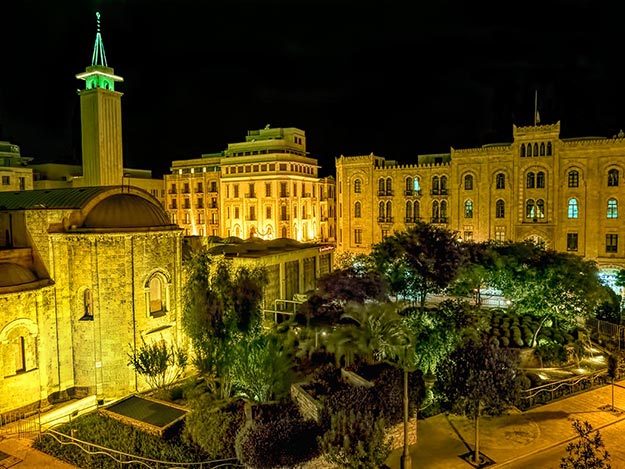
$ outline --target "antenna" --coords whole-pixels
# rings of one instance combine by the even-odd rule
[[[100,65],[108,67],[102,39],[101,32],[101,24],[100,19],[101,17],[100,12],[96,12],[96,23],[97,27],[96,38],[92,58],[92,65]],[[98,64],[98,60],[101,62]]]

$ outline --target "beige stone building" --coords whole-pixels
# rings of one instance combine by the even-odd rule
[[[596,261],[607,276],[613,275],[613,268],[625,268],[625,217],[619,213],[619,205],[625,201],[625,139],[622,132],[612,137],[560,138],[560,122],[554,124],[512,128],[512,143],[492,144],[470,149],[451,149],[449,153],[433,155],[419,155],[412,164],[400,164],[372,154],[364,156],[343,156],[336,158],[337,190],[337,247],[338,251],[369,252],[374,244],[390,233],[406,229],[416,220],[439,224],[457,232],[462,239],[485,240],[516,240],[534,239],[560,251],[574,253]]]
[[[249,131],[244,142],[230,143],[225,151],[214,154],[207,154],[195,159],[173,161],[170,175],[165,175],[166,193],[166,207],[173,221],[183,227],[188,235],[273,239],[282,237],[303,241],[331,242],[335,240],[334,207],[334,177],[319,178],[317,159],[310,157],[306,151],[306,132],[296,128],[267,128]]]
[[[8,191],[31,190],[33,187],[33,170],[27,166],[29,161],[33,158],[22,157],[19,146],[6,141],[0,141],[0,191]]]
[[[141,189],[117,186],[6,192],[0,192],[0,309],[0,413],[16,409],[34,407],[70,397],[94,395],[103,400],[119,397],[145,387],[143,382],[127,364],[130,346],[161,340],[174,344],[181,343],[181,230],[170,222],[168,217],[154,198]]]

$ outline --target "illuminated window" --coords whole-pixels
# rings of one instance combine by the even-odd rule
[[[576,199],[575,198],[571,198],[568,203],[568,218],[571,219],[577,219],[578,217],[578,203]]]
[[[505,228],[501,227],[496,227],[495,232],[495,240],[499,242],[501,242],[505,241]]]
[[[528,172],[526,178],[526,188],[534,188],[535,186],[535,174],[532,172]]]
[[[13,342],[14,346],[15,366],[16,373],[25,372],[27,368],[26,367],[26,341],[24,336],[20,336],[15,338]]]
[[[357,201],[354,206],[354,217],[357,218],[361,218],[361,203]]]
[[[498,173],[496,176],[496,189],[505,189],[505,175],[502,173]]]
[[[496,201],[496,218],[504,218],[505,216],[505,202],[500,199]]]
[[[466,175],[464,179],[464,189],[467,190],[472,190],[473,188],[473,176],[471,175]]]
[[[420,178],[416,177],[413,180],[413,189],[416,191],[420,191],[421,189],[419,179]]]
[[[545,188],[545,173],[541,171],[537,173],[536,178],[536,187],[539,188]]]
[[[568,172],[568,187],[573,188],[575,188],[579,186],[579,175],[578,171],[574,170]]]
[[[540,199],[539,198],[536,202],[536,217],[539,218],[544,218],[545,216],[545,205],[544,200]]]
[[[149,313],[152,315],[163,312],[165,311],[164,296],[164,288],[163,281],[159,275],[153,275],[149,281],[148,288],[149,288],[148,295]]]
[[[473,232],[471,231],[464,231],[463,235],[463,239],[466,241],[472,241],[473,239]]]
[[[618,218],[618,207],[616,199],[610,199],[608,200],[607,211],[607,218],[611,219],[613,218],[614,219]]]
[[[528,199],[526,202],[526,218],[534,218],[535,216],[535,201],[532,199]]]
[[[567,251],[578,251],[578,233],[567,233]]]
[[[606,249],[605,247],[606,252],[610,253],[614,253],[618,252],[618,234],[606,234]]]
[[[361,193],[361,181],[360,179],[356,179],[354,182],[354,193]]]
[[[608,186],[613,187],[615,187],[619,185],[619,171],[615,169],[610,169],[608,172]]]
[[[464,204],[464,218],[472,218],[473,216],[473,204],[471,200],[466,200]]]

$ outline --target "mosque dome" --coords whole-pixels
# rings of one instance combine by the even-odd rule
[[[0,263],[0,287],[6,287],[27,284],[38,280],[34,273],[27,268],[17,264],[5,262],[6,263]]]
[[[155,227],[171,225],[167,214],[157,205],[139,196],[130,194],[115,194],[105,199],[98,203],[90,210],[85,219],[83,224],[83,228],[122,228]]]

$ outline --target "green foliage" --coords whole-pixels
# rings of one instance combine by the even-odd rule
[[[268,469],[294,466],[318,456],[319,452],[319,446],[317,440],[320,434],[320,427],[313,421],[306,421],[300,418],[284,418],[265,422],[249,423],[238,433],[236,440],[236,451],[239,461],[248,467],[252,467],[256,469]]]
[[[235,457],[235,447],[234,443],[236,435],[245,424],[245,418],[244,405],[242,401],[231,402],[221,407],[215,407],[209,402],[210,396],[204,395],[195,403],[193,411],[186,416],[183,437],[200,447],[206,454],[208,459],[226,459]]]
[[[319,440],[322,452],[326,460],[343,468],[358,469],[369,469],[382,468],[391,450],[390,444],[385,440],[384,421],[375,417],[371,412],[339,411],[331,416],[330,428]]]
[[[422,311],[425,306],[426,294],[438,292],[447,287],[456,277],[459,266],[462,262],[463,255],[456,234],[448,230],[429,224],[420,222],[408,230],[395,233],[374,246],[372,256],[379,270],[384,277],[392,293],[400,297],[419,301]]]
[[[562,344],[551,341],[545,341],[536,347],[535,350],[536,357],[541,361],[542,366],[550,366],[558,364],[566,363],[568,358],[566,348]]]
[[[139,349],[135,350],[130,346],[129,358],[128,365],[132,368],[146,380],[151,389],[165,389],[182,377],[188,361],[188,356],[185,350],[179,349],[173,345],[169,346],[164,340],[150,344],[143,343]]]
[[[135,428],[94,412],[74,419],[71,424],[64,424],[54,429],[68,435],[73,428],[76,438],[130,454],[152,459],[175,462],[198,462],[206,460],[206,456],[196,447],[187,443],[177,435],[169,439],[165,439],[145,433]],[[39,436],[33,444],[35,448],[80,468],[94,468],[115,469],[119,468],[119,463],[106,456],[100,455],[90,455],[73,445],[61,445],[48,435],[44,433]]]
[[[280,339],[276,332],[250,337],[246,337],[239,341],[231,352],[234,357],[230,366],[230,378],[236,392],[256,402],[265,402],[281,398],[288,395],[293,376],[292,371],[292,352]]]
[[[520,384],[517,378],[518,356],[513,350],[498,348],[484,342],[468,342],[459,347],[443,360],[437,368],[437,376],[436,387],[439,391],[447,408],[453,412],[473,418],[481,413],[492,415],[497,415],[513,404],[520,390]]]
[[[566,448],[567,456],[561,457],[560,469],[611,469],[609,452],[605,450],[605,446],[601,436],[598,430],[593,433],[593,429],[590,423],[586,421],[582,422],[576,419],[571,423],[580,440],[569,443]]]

